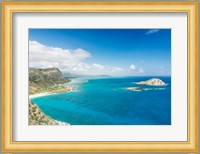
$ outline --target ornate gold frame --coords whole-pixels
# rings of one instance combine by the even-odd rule
[[[3,2],[2,5],[2,47],[2,146],[3,152],[49,152],[47,151],[56,152],[63,152],[67,151],[72,152],[98,152],[102,151],[109,152],[187,152],[198,152],[198,41],[198,2]],[[16,12],[184,12],[188,14],[188,141],[186,142],[13,142],[12,137],[12,81],[12,15]]]

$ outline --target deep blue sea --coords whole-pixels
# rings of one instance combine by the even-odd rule
[[[119,77],[117,78],[109,77],[107,78],[73,78],[71,82],[65,85],[74,85],[78,88],[75,91],[71,92],[55,94],[31,99],[32,101],[40,107],[45,114],[51,117],[56,120],[69,123],[72,125],[171,125],[171,77],[157,77],[169,85],[165,86],[153,86],[141,85],[135,84],[135,82],[144,81],[154,77]],[[142,87],[147,90],[141,91],[130,91],[123,89],[127,87]]]

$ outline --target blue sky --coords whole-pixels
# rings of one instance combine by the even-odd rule
[[[98,75],[127,76],[167,76],[171,75],[171,29],[29,29],[29,59],[30,67],[38,67],[42,68],[49,67],[57,67],[65,72],[69,72],[73,74],[94,75]]]

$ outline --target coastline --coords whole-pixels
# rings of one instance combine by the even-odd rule
[[[67,86],[65,87],[64,88],[55,90],[55,89],[52,91],[42,93],[32,94],[34,95],[29,95],[29,102],[30,102],[34,105],[35,109],[34,108],[34,112],[35,110],[40,111],[40,114],[35,114],[31,109],[31,105],[29,105],[29,117],[31,117],[31,119],[29,119],[29,125],[31,122],[31,125],[37,125],[37,123],[41,121],[41,117],[48,119],[48,123],[46,122],[42,122],[44,123],[40,125],[58,125],[63,126],[70,125],[70,123],[66,122],[59,121],[50,117],[50,116],[45,114],[34,102],[31,102],[32,97],[33,98],[41,97],[44,96],[53,95],[65,92],[70,92],[76,89],[75,86]],[[40,115],[41,113],[42,115],[42,116]],[[50,124],[49,122],[50,120]],[[33,120],[34,119],[36,120]]]
[[[39,97],[46,96],[53,94],[53,93],[38,93],[40,94],[29,95],[29,99],[35,98]],[[56,93],[54,93],[54,94],[55,94]]]
[[[63,126],[70,125],[70,123],[60,121],[53,119],[53,120],[57,122],[59,126]]]
[[[60,125],[64,126],[65,125],[70,125],[69,123],[56,120],[51,117],[47,115],[41,110],[39,106],[32,102],[29,102],[29,125]]]
[[[158,92],[162,94],[161,96],[165,96],[166,93],[170,95],[170,87],[160,87],[154,86],[156,87],[149,86],[145,86],[133,85],[134,82],[140,78],[135,79],[136,78],[130,79],[120,79],[108,80],[111,84],[111,86],[105,87],[111,90],[107,91],[111,93],[113,97],[115,92],[111,91],[109,91],[114,89],[112,88],[119,88],[119,90],[127,88],[131,88],[125,90],[135,91],[137,91],[136,94],[137,95],[138,91],[148,90],[162,90],[167,89],[166,92]],[[76,92],[69,92],[68,94],[68,91],[63,93],[59,92],[61,94],[56,93],[52,93],[44,91],[42,92],[44,93],[33,94],[35,95],[30,95],[30,99],[28,100],[31,100],[31,98],[36,98],[36,99],[32,99],[33,102],[37,103],[37,99],[36,97],[38,97],[38,102],[40,98],[41,102],[45,103],[46,106],[48,106],[50,102],[54,97],[66,95],[65,96],[66,101],[67,99],[72,97],[76,100],[74,101],[80,101],[79,97]],[[56,110],[52,109],[51,112],[46,112],[47,117],[48,115],[52,115],[54,121],[56,122],[55,126],[62,125],[60,126],[67,125],[74,125],[73,122],[75,123],[74,121],[74,117],[71,117],[68,115],[72,113],[67,109],[70,109],[70,105],[65,107],[66,110],[62,114],[60,117],[54,116],[55,115],[51,113],[55,111]],[[102,86],[100,86],[108,82],[107,80],[96,80],[96,82],[93,81],[91,87],[84,90],[89,90],[85,92],[89,92],[93,90],[98,86],[100,89],[97,90],[104,90],[106,88]],[[79,89],[74,90],[77,91],[80,89],[80,93],[84,87],[85,89],[84,84],[82,88],[79,84],[80,83],[74,83],[70,85],[71,86],[75,86]],[[55,98],[55,103],[54,101],[51,105],[56,108],[60,102],[60,99]],[[145,92],[145,96],[147,96],[151,97],[152,96],[148,94],[154,93],[158,93],[156,92]],[[125,94],[124,97],[125,99],[125,96],[129,96],[133,95],[129,92],[122,92]],[[44,123],[43,125],[53,125],[54,124]],[[154,101],[147,101],[148,104],[149,102],[154,104]],[[40,107],[45,111],[46,111],[46,108],[43,108],[43,106]],[[169,101],[170,102],[170,98],[168,102],[163,101],[163,102],[168,104]],[[113,87],[112,84],[116,84],[116,87]],[[145,98],[144,97],[144,101],[142,97],[142,101],[146,102]],[[140,94],[137,96],[142,96],[144,94]],[[113,99],[114,101],[118,101],[117,99]],[[59,115],[59,111],[55,113]],[[85,121],[86,125],[87,123],[87,118]],[[94,121],[94,124],[99,123]],[[117,84],[119,83],[126,83],[124,84]],[[88,114],[86,109],[85,113]],[[49,96],[46,95],[52,95],[52,96],[53,97]],[[85,101],[87,104],[87,98]],[[160,103],[155,103],[155,105],[156,105]],[[39,124],[36,125],[42,125],[42,124],[37,123]],[[69,85],[66,84],[65,86],[69,86]],[[125,84],[128,82],[130,84]],[[59,95],[54,95],[52,94],[57,94]],[[77,109],[75,108],[77,111],[78,107],[77,105]],[[105,100],[107,99],[103,99],[101,100]],[[91,101],[91,103],[93,102],[95,101]],[[62,109],[64,110],[64,106]],[[73,97],[78,96],[75,98]],[[166,80],[167,81],[171,79]],[[144,80],[146,79],[145,77]],[[86,86],[87,88],[87,83]],[[129,85],[130,87],[127,86]],[[132,86],[137,86],[135,87]],[[156,94],[155,97],[156,99]],[[83,120],[84,122],[84,117]]]
[[[59,86],[59,88],[57,89],[55,89],[51,91],[41,93],[37,93],[35,94],[29,95],[29,99],[40,97],[45,96],[57,94],[67,92],[71,92],[75,90],[77,88],[74,86],[64,86],[66,87]]]

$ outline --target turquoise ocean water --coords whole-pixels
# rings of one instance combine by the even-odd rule
[[[122,77],[114,78],[110,77],[108,78],[75,78],[71,80],[73,81],[65,85],[74,85],[78,88],[75,91],[66,93],[62,93],[40,97],[34,98],[30,100],[38,105],[42,110],[45,114],[51,117],[56,120],[70,123],[72,125],[171,125],[171,77],[157,77],[162,80],[169,85],[165,86],[156,86],[138,85],[134,83],[137,82],[147,80],[154,77]],[[147,90],[141,91],[130,91],[123,89],[127,87],[142,87]]]

